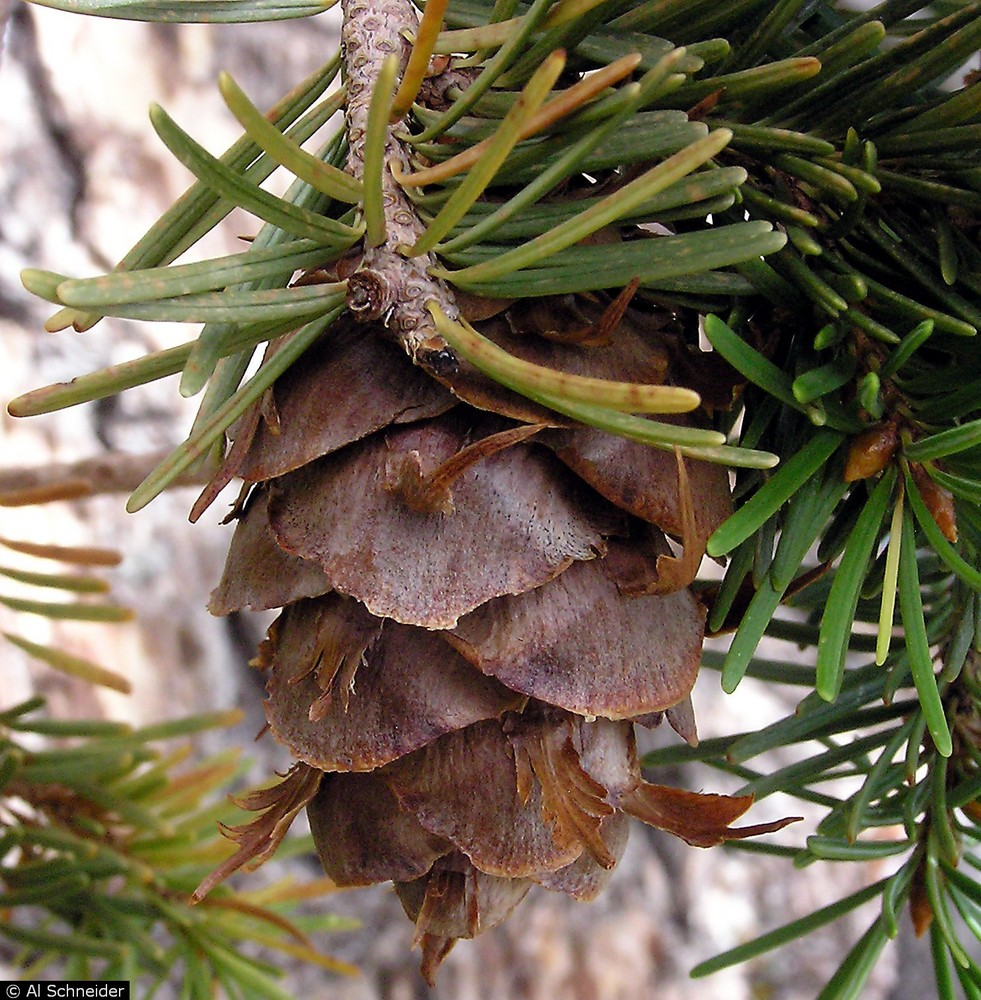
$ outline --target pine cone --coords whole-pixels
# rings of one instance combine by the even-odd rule
[[[435,380],[409,361],[376,324],[341,323],[274,386],[237,472],[253,486],[242,506],[224,577],[212,597],[213,613],[283,607],[255,662],[267,674],[269,728],[301,763],[287,779],[283,807],[264,816],[263,836],[305,801],[323,868],[339,886],[356,886],[391,880],[416,928],[429,981],[452,944],[502,922],[534,883],[585,900],[598,894],[624,851],[630,815],[702,847],[780,826],[729,829],[750,800],[692,793],[646,783],[640,776],[632,724],[655,725],[664,717],[690,743],[697,739],[689,695],[698,671],[705,613],[690,585],[710,533],[731,512],[727,471],[568,423],[461,365]],[[673,381],[683,330],[672,314],[617,308],[566,298],[512,307],[482,324],[482,332],[516,355],[560,371],[653,383]],[[269,848],[242,829],[232,832],[253,859]],[[673,556],[666,535],[681,541],[682,556]]]

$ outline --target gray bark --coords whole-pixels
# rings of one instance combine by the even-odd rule
[[[434,259],[429,253],[406,259],[398,248],[412,246],[425,230],[412,204],[391,172],[390,165],[396,165],[404,173],[410,172],[408,153],[395,128],[389,125],[382,174],[382,200],[386,226],[385,241],[376,247],[367,247],[361,265],[349,283],[349,304],[356,317],[367,321],[381,319],[415,360],[438,371],[455,360],[444,341],[439,337],[425,305],[434,299],[451,319],[459,314],[451,291],[445,283],[430,276],[427,270]],[[407,60],[410,48],[404,34],[417,28],[417,16],[410,0],[340,0],[343,17],[341,34],[348,95],[347,126],[350,149],[349,164],[352,173],[361,180],[364,175],[364,151],[373,86],[386,56],[393,55],[399,59],[399,78]]]

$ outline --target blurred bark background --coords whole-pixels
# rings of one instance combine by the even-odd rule
[[[257,104],[266,107],[334,52],[338,40],[335,16],[251,26],[170,26],[90,19],[0,0],[6,28],[0,73],[0,393],[5,401],[18,393],[190,339],[197,330],[106,320],[85,334],[43,332],[50,308],[25,294],[16,275],[28,265],[82,277],[111,267],[191,180],[157,140],[146,117],[147,104],[156,100],[211,151],[220,153],[238,133],[214,86],[219,69],[229,69]],[[859,865],[817,865],[798,873],[786,861],[723,850],[698,851],[637,823],[625,858],[605,895],[588,905],[536,889],[505,926],[453,951],[431,993],[416,971],[409,924],[387,886],[345,894],[327,901],[332,910],[361,919],[362,928],[327,941],[328,950],[362,967],[362,976],[348,981],[311,970],[291,970],[289,986],[295,994],[349,1000],[402,1000],[413,997],[532,1000],[804,1000],[811,999],[874,914],[864,909],[798,945],[699,982],[686,977],[692,964],[840,897],[886,871]],[[231,528],[221,528],[222,501],[195,527],[185,520],[194,493],[175,489],[135,517],[123,513],[124,494],[34,508],[0,510],[0,536],[118,547],[126,558],[112,578],[115,597],[140,611],[134,625],[61,628],[54,637],[69,649],[130,675],[135,693],[128,697],[78,687],[4,646],[0,707],[40,691],[58,714],[104,714],[141,722],[237,704],[247,711],[247,722],[222,738],[238,740],[257,761],[255,777],[286,767],[288,759],[269,739],[248,747],[262,720],[260,683],[246,665],[268,621],[258,616],[210,619],[203,606],[219,576]],[[180,399],[173,379],[113,399],[24,422],[0,415],[0,473],[41,464],[155,452],[178,443],[190,424],[195,402]],[[758,727],[792,710],[792,701],[748,680],[731,699],[721,695],[716,674],[706,672],[693,696],[703,738]],[[871,1000],[926,996],[932,990],[928,957],[919,945],[902,938],[880,964],[864,995]],[[230,253],[255,224],[236,215],[196,253]],[[720,776],[703,771],[656,775],[656,780],[704,790],[731,790]],[[755,823],[800,810],[799,804],[773,796],[750,813]],[[780,835],[782,842],[801,843],[816,821],[814,815]],[[19,623],[37,641],[51,641],[49,622]],[[0,628],[7,628],[9,613],[0,607]]]

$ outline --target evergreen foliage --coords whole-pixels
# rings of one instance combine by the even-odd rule
[[[699,966],[700,976],[791,941],[873,898],[881,910],[822,992],[821,999],[856,997],[907,908],[917,932],[930,934],[939,997],[981,997],[981,970],[960,934],[981,935],[979,836],[981,641],[981,356],[978,352],[981,80],[966,68],[981,43],[981,2],[887,0],[860,14],[825,1],[630,0],[429,0],[415,35],[405,72],[394,55],[356,59],[365,16],[400,16],[400,3],[352,2],[345,6],[345,50],[263,116],[228,76],[220,90],[245,135],[220,157],[204,149],[159,107],[150,112],[154,128],[198,180],[107,276],[78,279],[33,269],[22,276],[29,290],[60,307],[47,328],[85,330],[106,315],[205,324],[186,345],[23,395],[8,407],[18,417],[69,407],[179,372],[184,395],[204,394],[190,437],[133,493],[128,509],[141,508],[191,466],[210,461],[220,470],[194,515],[240,470],[243,455],[225,447],[225,435],[316,342],[350,318],[383,320],[420,368],[454,388],[456,366],[467,367],[557,415],[690,459],[733,468],[735,512],[702,543],[727,565],[721,583],[696,582],[711,634],[733,633],[727,653],[702,656],[729,692],[747,675],[804,691],[796,713],[763,730],[650,753],[646,767],[695,760],[739,777],[748,796],[786,792],[827,810],[805,847],[738,845],[793,856],[793,864],[894,858],[896,873],[846,899]],[[480,332],[481,322],[523,300],[557,301],[601,302],[604,318],[626,308],[669,313],[676,320],[674,385],[603,384],[522,361]],[[307,16],[323,8],[298,0],[72,0],[64,9],[133,19],[244,21]],[[174,263],[237,204],[264,222],[246,251],[214,261]],[[793,743],[807,748],[799,762],[771,774],[751,767],[758,755]],[[283,198],[260,187],[278,163],[297,177]],[[782,660],[760,658],[764,635],[798,646]],[[131,733],[114,745],[138,758],[146,738]],[[102,756],[113,782],[131,782],[115,757]],[[324,138],[321,129],[342,108],[349,120]],[[245,378],[254,352],[273,343],[257,372]],[[852,782],[846,797],[825,790],[839,777]],[[1,759],[21,759],[12,735]]]
[[[252,995],[284,1000],[288,995],[276,982],[282,972],[267,956],[285,954],[334,972],[351,973],[355,970],[319,951],[310,936],[351,926],[328,913],[300,913],[303,903],[334,890],[328,879],[298,885],[288,877],[236,894],[222,887],[199,907],[190,906],[191,891],[234,850],[221,831],[243,817],[242,805],[223,794],[244,769],[237,749],[187,764],[195,752],[190,738],[204,731],[241,722],[240,711],[197,715],[138,728],[118,721],[53,719],[46,716],[44,698],[36,697],[0,712],[0,897],[0,935],[13,949],[25,979],[54,974],[70,979],[126,980],[144,996],[153,996],[163,984],[180,985],[182,997],[212,997],[219,988],[228,996]],[[107,582],[93,570],[120,562],[115,551],[2,539],[0,544],[20,554],[73,567],[57,573],[0,568],[0,576],[34,587],[64,591],[73,599],[62,603],[0,596],[0,602],[19,612],[72,621],[121,621],[130,613],[106,601]],[[128,693],[131,685],[125,676],[58,648],[35,643],[18,634],[4,633],[6,639],[49,667],[89,683]],[[51,500],[52,489],[2,493],[0,505]],[[309,852],[310,836],[292,838],[281,855]]]

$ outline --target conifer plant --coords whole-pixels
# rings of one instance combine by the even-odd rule
[[[782,790],[827,810],[805,845],[752,843],[798,862],[892,858],[891,874],[858,893],[698,967],[701,975],[794,939],[875,897],[882,908],[820,997],[855,997],[907,907],[918,932],[930,934],[939,997],[981,997],[981,971],[958,934],[981,935],[978,838],[981,543],[981,249],[981,81],[971,64],[981,43],[981,2],[887,0],[859,13],[825,0],[532,0],[342,0],[341,51],[264,115],[228,75],[218,85],[244,136],[220,157],[203,148],[159,106],[150,115],[158,135],[198,180],[108,275],[88,279],[27,270],[26,287],[59,306],[48,328],[86,330],[105,315],[205,324],[188,344],[26,394],[9,405],[16,416],[50,412],[180,372],[180,392],[203,397],[191,434],[130,497],[135,512],[193,466],[215,471],[190,514],[196,519],[230,481],[242,480],[230,553],[210,611],[282,608],[253,664],[266,675],[268,727],[297,759],[282,781],[251,801],[260,816],[228,832],[240,848],[196,889],[197,899],[239,866],[267,857],[304,806],[325,872],[340,886],[392,881],[415,930],[428,980],[453,944],[504,921],[534,883],[585,900],[599,893],[624,850],[631,816],[703,848],[778,830],[791,820],[732,826],[757,798]],[[698,743],[690,692],[700,666],[718,669],[726,692],[748,675],[805,691],[797,713],[765,729]],[[311,0],[52,0],[50,5],[105,16],[167,20],[259,21],[319,14]],[[646,781],[640,767],[697,759],[745,781],[736,796],[692,792]],[[246,250],[221,259],[175,263],[236,205],[260,219]],[[634,729],[665,720],[682,739],[638,761]],[[762,774],[752,758],[790,743],[802,746],[797,764]],[[282,198],[260,186],[278,164],[297,178]],[[757,654],[764,635],[798,645],[780,660]],[[726,654],[702,653],[704,636],[732,633]],[[725,567],[720,582],[699,576],[706,554]],[[847,794],[827,793],[830,778],[847,778]]]
[[[286,878],[236,894],[224,885],[202,907],[192,907],[190,895],[195,885],[235,849],[220,834],[222,824],[236,824],[251,800],[230,803],[222,793],[244,767],[235,746],[186,766],[193,753],[189,738],[206,730],[241,722],[241,711],[209,713],[140,727],[116,720],[48,718],[44,698],[35,697],[0,710],[0,901],[4,914],[0,929],[5,951],[25,979],[56,976],[77,980],[127,980],[138,996],[153,996],[164,983],[183,985],[183,997],[259,995],[287,1000],[274,981],[279,971],[254,954],[260,948],[343,974],[357,971],[319,950],[314,938],[324,931],[344,930],[347,922],[322,909],[316,916],[296,912],[304,902],[335,890],[327,877],[298,885]],[[61,545],[4,536],[0,541],[5,560],[15,552],[32,569],[0,566],[0,605],[16,613],[17,631],[2,632],[4,654],[12,644],[46,667],[90,685],[131,693],[127,676],[54,645],[34,642],[21,632],[27,618],[39,616],[66,624],[119,623],[133,614],[106,597],[109,587],[100,570],[120,563],[120,553],[99,547]],[[0,509],[66,499],[95,490],[93,481],[76,476],[61,481],[0,490]],[[310,851],[309,836],[292,838],[281,853]],[[28,593],[62,597],[55,601],[10,593],[18,583]]]

